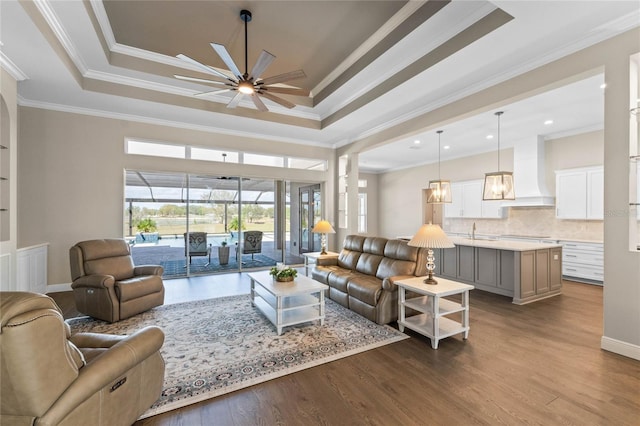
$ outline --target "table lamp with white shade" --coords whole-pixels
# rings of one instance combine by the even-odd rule
[[[325,220],[320,220],[314,227],[312,230],[313,233],[321,233],[321,255],[327,255],[326,246],[326,234],[331,233],[332,235],[335,231],[329,222]]]
[[[437,281],[433,277],[433,272],[435,268],[434,259],[434,253],[432,249],[437,248],[441,249],[446,248],[451,248],[455,247],[446,234],[439,225],[430,223],[422,226],[408,243],[409,246],[428,248],[426,270],[427,268],[427,277],[423,282],[426,284],[436,285]]]

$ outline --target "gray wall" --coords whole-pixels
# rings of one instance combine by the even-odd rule
[[[18,162],[19,196],[18,207],[18,248],[41,243],[49,243],[48,275],[49,285],[71,282],[68,260],[68,249],[78,241],[97,238],[118,238],[123,236],[123,218],[124,170],[167,171],[214,174],[227,174],[308,182],[332,181],[332,171],[324,172],[299,170],[131,155],[125,155],[124,142],[127,137],[261,153],[270,153],[330,160],[333,156],[333,150],[322,148],[273,142],[111,119],[25,107],[20,107],[19,112],[20,136]]]

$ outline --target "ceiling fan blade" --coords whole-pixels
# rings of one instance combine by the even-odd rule
[[[264,96],[264,97],[285,107],[290,109],[295,107],[296,105],[284,99],[268,93],[269,92],[261,92],[260,95]]]
[[[198,93],[194,94],[194,96],[199,97],[214,94],[222,93],[227,92],[233,90],[230,88],[228,89],[224,89],[212,91]]]
[[[243,96],[243,93],[239,92],[231,99],[231,101],[227,104],[227,108],[235,108],[239,103]]]
[[[253,68],[249,77],[250,80],[254,80],[258,79],[275,58],[275,56],[264,50],[263,50]]]
[[[243,75],[238,68],[228,52],[224,46],[220,44],[214,43],[210,43],[211,46],[225,63],[230,71],[241,81]]]
[[[234,81],[228,76],[212,67],[208,66],[197,61],[187,56],[179,53],[176,57],[186,62],[198,67],[204,71],[208,73],[216,75],[227,80]]]
[[[203,79],[185,76],[179,75],[174,75],[174,77],[181,80],[195,82],[207,84],[222,85],[226,85],[229,83],[219,81]]]
[[[284,82],[302,78],[307,77],[303,70],[298,70],[266,78],[258,82],[258,84],[267,85]]]
[[[271,86],[267,87],[261,86],[259,90],[263,91],[267,91],[270,93],[276,93],[293,95],[302,96],[309,96],[310,92],[309,90],[300,88],[296,88],[278,87]]]
[[[263,112],[265,112],[269,110],[259,97],[258,94],[254,93],[251,96],[252,99],[257,109]]]

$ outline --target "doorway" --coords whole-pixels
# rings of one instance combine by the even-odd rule
[[[318,184],[299,187],[300,222],[299,241],[300,253],[314,252],[320,250],[321,243],[320,241],[321,235],[312,233],[313,226],[321,219],[322,206],[321,203],[321,186]]]

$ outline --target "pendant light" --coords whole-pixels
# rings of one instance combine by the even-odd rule
[[[441,135],[443,132],[443,130],[438,130],[438,180],[434,180],[429,182],[429,187],[431,190],[427,200],[427,204],[435,204],[450,203],[452,202],[451,195],[451,188],[450,181],[445,180],[441,180],[440,175],[440,167],[441,159],[440,161],[441,145]]]
[[[503,111],[499,111],[494,114],[498,117],[498,132],[497,136],[498,142],[498,171],[485,174],[484,188],[483,193],[483,200],[489,201],[496,200],[515,200],[514,184],[512,172],[500,171],[500,117],[503,113]]]

